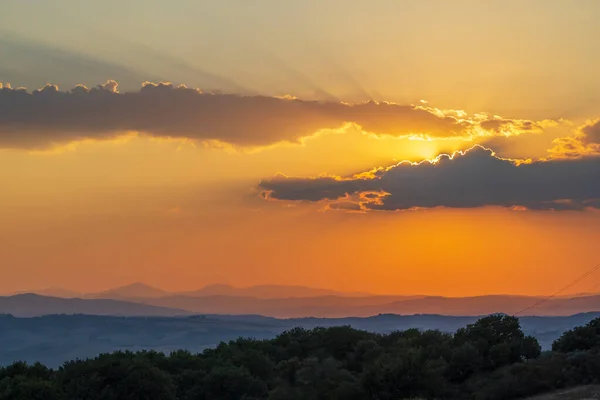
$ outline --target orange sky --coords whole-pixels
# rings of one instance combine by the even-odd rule
[[[490,293],[546,294],[590,269],[597,260],[596,244],[600,238],[600,213],[596,211],[516,211],[495,207],[387,212],[351,213],[324,209],[323,203],[267,202],[258,197],[257,180],[280,171],[293,175],[315,175],[318,170],[341,174],[348,173],[348,166],[360,165],[370,152],[359,143],[354,148],[356,162],[347,154],[330,158],[319,155],[319,148],[296,146],[245,154],[153,141],[134,139],[124,143],[90,143],[73,150],[49,154],[7,150],[3,159],[21,172],[15,175],[10,168],[2,168],[2,178],[7,195],[2,197],[0,236],[3,277],[0,290],[9,291],[57,286],[89,292],[140,280],[170,290],[192,289],[209,283],[222,282],[240,286],[265,283],[305,285],[377,293],[419,293],[457,296]],[[591,277],[572,289],[576,292],[592,290],[600,278]],[[348,147],[353,134],[336,134],[335,140]],[[373,150],[373,163],[380,156]],[[299,162],[305,156],[305,166]]]
[[[600,213],[569,212],[547,215],[491,209],[481,209],[467,212],[444,210],[395,213],[391,215],[373,214],[320,213],[313,207],[280,208],[272,209],[244,207],[232,202],[235,210],[208,211],[180,209],[135,209],[149,202],[136,198],[135,205],[129,204],[111,213],[97,209],[85,212],[56,208],[32,212],[25,218],[9,222],[12,231],[2,228],[3,258],[8,278],[3,280],[3,290],[58,286],[91,291],[140,280],[167,289],[191,289],[212,282],[225,282],[239,286],[267,283],[296,284],[380,293],[421,293],[453,296],[492,293],[547,293],[582,274],[596,262],[595,245],[600,237]],[[572,290],[585,291],[593,289],[599,281],[597,277],[592,277]]]
[[[465,1],[453,8],[432,1],[433,13],[420,2],[383,1],[377,11],[353,4],[341,13],[331,0],[302,6],[266,1],[264,14],[247,19],[254,11],[203,2],[186,2],[166,10],[134,0],[126,7],[111,0],[117,28],[110,32],[92,21],[85,30],[72,21],[96,11],[95,6],[56,0],[58,28],[47,30],[46,9],[24,10],[18,1],[6,10],[13,17],[0,37],[0,52],[7,61],[0,80],[0,293],[55,287],[91,292],[139,281],[168,290],[194,289],[207,284],[290,284],[386,294],[434,294],[454,296],[494,293],[550,294],[600,262],[600,214],[595,186],[600,152],[600,106],[596,94],[600,87],[598,26],[588,20],[599,11],[598,3],[580,0],[577,7],[556,0],[504,3]],[[417,177],[395,165],[404,160],[417,162],[477,146],[493,150],[495,156],[466,156],[458,169],[459,157]],[[359,201],[371,186],[384,195],[385,210]],[[592,276],[569,290],[573,292],[600,291],[600,275]],[[343,184],[359,185],[338,199],[327,196]],[[415,210],[402,206],[406,200],[442,206]],[[25,31],[18,18],[27,11],[32,28]],[[530,173],[512,163],[537,162]],[[204,24],[181,23],[195,15],[206,19]],[[502,159],[513,160],[493,171],[485,169]],[[61,85],[33,92],[49,81]],[[160,29],[149,22],[164,16]],[[274,187],[270,201],[261,192]],[[360,19],[363,30],[347,22]],[[470,203],[473,193],[485,200]]]

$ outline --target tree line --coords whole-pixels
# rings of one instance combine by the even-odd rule
[[[542,352],[536,339],[523,333],[517,318],[504,315],[491,315],[450,334],[435,330],[419,331],[415,329],[379,334],[354,329],[348,326],[308,329],[294,328],[268,340],[240,338],[196,354],[181,350],[168,355],[152,351],[131,352],[123,351],[100,355],[92,359],[70,361],[55,370],[40,364],[15,363],[0,369],[0,400],[249,400],[253,399],[294,400],[376,399],[381,400],[416,399],[513,399],[574,385],[597,383],[600,379],[600,318],[566,332],[553,343],[551,351]]]

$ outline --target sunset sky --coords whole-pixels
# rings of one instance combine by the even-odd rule
[[[206,1],[106,0],[101,2],[0,0],[3,20],[0,41],[0,293],[53,287],[92,292],[139,281],[168,290],[191,290],[210,283],[302,285],[381,294],[428,294],[456,296],[496,293],[551,294],[600,262],[600,23],[600,2],[593,0],[415,1],[257,0]],[[600,272],[570,288],[570,292],[600,291]]]

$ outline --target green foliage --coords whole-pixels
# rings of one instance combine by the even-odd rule
[[[477,350],[477,360],[480,364],[480,368],[486,370],[493,370],[503,366],[519,362],[523,360],[539,356],[541,348],[534,337],[525,336],[521,329],[518,318],[504,315],[492,315],[481,319],[476,322],[458,330],[454,336],[455,343],[460,344],[471,344]]]
[[[553,351],[564,352],[570,352],[582,350],[599,349],[600,347],[600,318],[596,318],[584,326],[580,327],[577,327],[566,332],[558,339],[553,343],[552,348]]]
[[[117,352],[112,354],[104,354],[92,360],[78,361],[67,363],[57,372],[56,377],[68,398],[87,400],[108,400],[112,399],[133,400],[139,399],[150,400],[176,400],[176,389],[171,375],[157,366],[167,357],[161,354],[153,352],[142,352],[138,353],[124,352]]]
[[[203,398],[210,399],[236,400],[241,399],[256,399],[265,398],[267,391],[265,383],[259,379],[251,375],[249,371],[243,367],[231,366],[226,367],[218,367],[209,372],[203,382]]]
[[[55,371],[39,364],[15,363],[0,369],[0,400],[214,400],[244,400],[261,399],[278,400],[449,399],[513,399],[571,385],[596,383],[600,377],[600,357],[598,351],[600,340],[600,320],[565,333],[553,346],[554,351],[541,354],[537,340],[523,334],[517,318],[501,315],[493,315],[459,330],[453,335],[436,331],[419,331],[414,329],[382,335],[344,327],[307,329],[295,328],[271,340],[237,339],[197,354],[181,350],[168,355],[152,351],[104,353],[93,359],[70,361]]]
[[[64,395],[55,382],[51,380],[38,378],[39,377],[28,377],[24,375],[20,375],[12,378],[5,378],[0,381],[0,399],[5,400],[60,400],[64,398]]]

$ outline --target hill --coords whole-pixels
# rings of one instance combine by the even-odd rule
[[[0,314],[10,314],[15,316],[26,317],[55,314],[77,314],[100,315],[129,316],[167,316],[188,315],[192,313],[184,310],[129,302],[109,299],[81,299],[77,298],[69,299],[36,295],[37,294],[20,294],[18,295],[0,297]]]
[[[26,291],[11,294],[33,293],[43,295],[66,298],[72,298],[76,297],[87,298],[129,299],[142,298],[154,298],[172,296],[204,297],[215,296],[250,297],[264,299],[289,298],[302,298],[326,296],[353,297],[359,297],[372,296],[368,293],[360,292],[348,292],[294,285],[258,285],[246,287],[236,287],[225,284],[211,284],[196,290],[176,292],[165,291],[140,282],[130,284],[99,292],[87,293],[82,293],[60,288],[50,288],[38,290]]]
[[[257,314],[281,318],[314,317],[336,318],[341,317],[365,317],[380,314],[392,314],[411,315],[418,314],[463,315],[485,315],[496,313],[514,314],[530,306],[542,298],[537,297],[498,295],[456,298],[425,296],[377,296],[355,297],[325,296],[302,298],[265,298],[226,296],[219,295],[201,297],[178,295],[155,298],[144,298],[128,299],[132,301],[158,306],[184,309],[195,313],[216,314]],[[548,300],[530,309],[520,315],[560,316],[571,315],[579,313],[600,311],[600,295],[573,298]]]
[[[119,350],[155,350],[168,353],[177,349],[185,349],[196,353],[216,345],[220,342],[232,340],[241,337],[251,337],[259,339],[270,339],[287,330],[297,327],[309,329],[320,327],[350,326],[356,329],[383,334],[412,328],[421,330],[438,329],[444,332],[454,332],[461,327],[476,321],[479,317],[465,316],[418,315],[411,316],[381,315],[365,318],[313,318],[281,319],[252,315],[237,316],[211,315],[180,317],[125,317],[78,315],[50,315],[41,317],[21,318],[0,315],[0,365],[19,360],[31,362],[40,361],[47,365],[56,366],[70,359],[93,357],[97,354]],[[565,317],[524,317],[519,319],[524,332],[537,338],[543,349],[549,349],[551,343],[567,330],[586,323],[600,314],[582,314]]]
[[[158,307],[184,310],[190,313],[215,314],[257,314],[281,318],[318,317],[328,318],[353,317],[365,317],[380,314],[392,314],[411,315],[415,314],[468,315],[485,315],[496,313],[549,316],[563,316],[586,312],[600,311],[600,295],[575,295],[575,297],[562,297],[546,300],[542,297],[506,295],[491,295],[467,297],[454,297],[411,295],[403,296],[361,295],[357,293],[341,293],[325,289],[319,289],[296,286],[263,285],[244,288],[237,288],[227,285],[209,285],[199,290],[180,293],[172,293],[140,283],[137,283],[101,292],[77,296],[86,299],[108,299],[148,305]],[[71,292],[54,289],[47,292],[65,295],[49,297],[67,297],[72,298],[77,295]],[[541,300],[545,300],[531,309],[530,306]],[[116,309],[115,314],[123,314]]]
[[[106,299],[121,299],[144,298],[156,298],[169,295],[169,292],[138,282],[128,285],[115,288],[105,291],[96,293],[86,294],[84,296],[85,298]]]
[[[266,339],[260,336],[265,323],[273,322],[271,318],[246,316],[240,318],[256,336],[232,339],[198,353],[181,349],[168,354],[154,351],[137,351],[139,347],[71,360],[54,369],[39,363],[15,362],[0,368],[0,398],[15,399],[63,400],[67,399],[104,400],[136,399],[155,400],[198,399],[263,399],[268,400],[307,399],[391,400],[396,399],[515,400],[546,393],[537,400],[583,399],[596,397],[596,387],[581,385],[599,384],[600,317],[569,331],[552,343],[552,351],[542,352],[537,340],[525,332],[517,318],[504,315],[495,315],[480,318],[451,333],[434,330],[409,329],[387,333],[376,333],[345,326],[306,328],[296,326]],[[106,343],[105,331],[114,326],[120,331],[116,343],[123,342],[123,332],[137,333],[137,343],[169,336],[161,326],[166,320],[178,325],[171,331],[175,340],[199,342],[207,332],[217,331],[222,323],[235,323],[235,316],[222,319],[210,317],[170,318],[149,318],[159,324],[141,330],[126,326],[131,321],[146,323],[148,318],[129,318],[74,316],[57,316],[26,319],[0,315],[0,334],[7,325],[16,335],[0,338],[9,348],[18,349],[16,345],[35,326],[38,336],[56,335],[65,345],[68,354],[74,346],[59,334],[80,330],[79,340],[89,338],[99,345]],[[46,342],[39,342],[30,353],[38,358],[48,350]],[[195,337],[187,338],[183,323],[198,323]],[[66,318],[62,330],[51,330],[58,320]],[[435,318],[440,316],[414,316],[401,318]],[[373,317],[393,319],[394,315]],[[446,317],[456,321],[461,317]],[[0,346],[0,354],[7,349]],[[18,357],[15,352],[7,357]]]
[[[328,296],[353,297],[360,297],[369,296],[369,293],[349,292],[344,292],[327,289],[314,288],[302,286],[276,285],[258,285],[240,288],[224,284],[208,285],[198,290],[178,293],[178,295],[195,297],[218,296],[249,297],[264,299],[293,298],[302,298]]]

